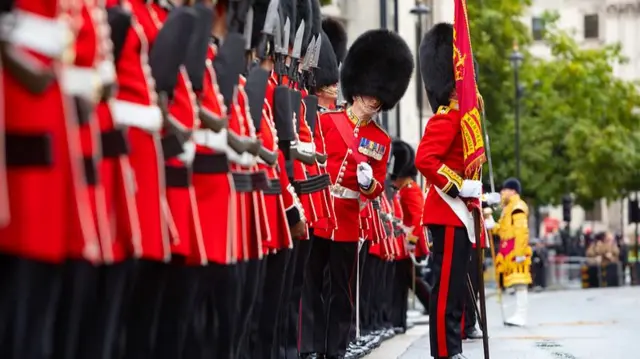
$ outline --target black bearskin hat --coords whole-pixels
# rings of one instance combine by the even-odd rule
[[[397,34],[386,29],[369,30],[359,36],[350,47],[342,66],[340,80],[344,96],[347,102],[352,103],[355,96],[369,96],[378,99],[381,103],[381,111],[387,111],[394,107],[406,92],[414,67],[413,57],[407,43]]]
[[[327,35],[330,41],[338,63],[342,63],[345,58],[347,50],[347,34],[345,29],[343,25],[338,20],[331,18],[325,18],[322,22],[322,29]]]
[[[322,30],[320,34],[322,43],[318,61],[318,67],[315,71],[315,78],[316,86],[313,92],[316,92],[320,89],[327,86],[333,85],[338,83],[340,75],[339,73],[338,64],[328,36]]]
[[[303,19],[305,24],[302,44],[301,57],[305,55],[307,48],[311,40],[312,36],[313,17],[314,15],[312,7],[312,0],[297,0],[297,13],[296,30],[300,25]],[[295,38],[295,31],[292,35],[292,40],[296,39]]]
[[[283,25],[288,17],[291,24],[290,28],[289,47],[292,47],[294,43],[297,30],[303,20],[305,23],[305,27],[303,37],[301,54],[302,52],[303,55],[311,39],[312,15],[313,17],[311,0],[280,0],[281,8],[281,20]]]
[[[251,47],[256,48],[258,47],[262,38],[262,31],[266,20],[266,16],[270,0],[254,0],[253,9],[253,22],[251,42]]]
[[[397,139],[392,142],[391,155],[393,158],[393,167],[390,173],[390,179],[393,180],[404,177],[413,177],[417,176],[417,170],[415,166],[415,151],[409,144],[399,139]]]
[[[422,40],[419,51],[420,67],[422,78],[432,110],[435,113],[439,107],[449,105],[450,96],[455,87],[455,83],[453,59],[453,25],[446,23],[439,23],[430,29],[425,35]]]
[[[288,17],[290,21],[290,27],[289,29],[290,33],[289,42],[288,46],[292,46],[294,42],[297,29],[298,25],[298,17],[297,0],[282,0],[279,2],[280,6],[280,19],[283,27]],[[282,32],[284,35],[284,27]],[[288,44],[282,44],[286,46]]]
[[[321,5],[319,0],[311,0],[311,9],[312,13],[311,18],[311,36],[314,37],[318,35],[322,30],[322,22]]]

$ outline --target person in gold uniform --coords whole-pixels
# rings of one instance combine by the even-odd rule
[[[495,223],[492,218],[485,219],[485,226],[500,238],[500,247],[496,256],[496,265],[498,272],[503,274],[504,288],[514,288],[516,295],[516,306],[515,313],[506,320],[505,324],[512,326],[525,326],[527,319],[528,286],[532,281],[530,270],[532,252],[529,242],[528,216],[529,212],[527,204],[520,198],[521,188],[520,182],[513,177],[505,181],[500,192],[503,208],[499,221]]]

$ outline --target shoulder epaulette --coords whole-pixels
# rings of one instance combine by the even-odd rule
[[[450,112],[451,108],[448,106],[440,106],[437,111],[436,114],[446,114]]]
[[[391,137],[388,133],[377,121],[371,120],[371,122],[383,132],[387,137],[391,138]]]

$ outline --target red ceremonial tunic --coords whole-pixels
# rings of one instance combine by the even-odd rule
[[[62,66],[62,91],[74,101],[83,101],[87,104],[94,105],[101,93],[102,81],[99,71],[100,52],[107,38],[99,32],[100,28],[105,26],[106,15],[93,0],[82,0],[80,16],[77,23],[78,29],[75,45],[75,56],[74,63]],[[83,175],[87,184],[87,191],[77,193],[82,199],[90,204],[92,211],[91,231],[95,231],[100,239],[101,248],[103,243],[111,243],[113,239],[108,219],[108,214],[105,202],[104,191],[98,166],[99,155],[101,148],[99,123],[93,112],[85,123],[80,123],[79,129],[81,149],[83,160]],[[68,255],[72,258],[83,258],[84,241],[82,232],[80,231],[68,237]]]
[[[129,248],[140,248],[140,231],[135,194],[134,174],[127,154],[125,129],[115,127],[111,109],[112,99],[101,99],[96,108],[96,114],[100,131],[102,157],[98,159],[98,171],[104,194],[104,203],[111,238],[101,238],[101,246],[102,262],[107,263],[119,262],[131,255]],[[113,48],[110,38],[110,29],[106,21],[107,17],[105,8],[97,7],[92,10],[96,17],[101,18],[97,30],[101,43],[97,67],[97,71],[103,85],[116,83],[116,72],[112,54]],[[108,0],[106,7],[119,5],[118,0]],[[132,253],[137,257],[141,253]]]
[[[204,245],[208,260],[220,264],[228,264],[235,263],[238,258],[238,244],[237,239],[241,237],[242,229],[236,217],[238,210],[238,195],[234,192],[233,180],[230,173],[225,152],[227,145],[227,140],[225,134],[217,135],[208,129],[200,128],[195,132],[196,148],[196,159],[194,164],[193,183],[195,190],[198,210],[201,221],[201,226]],[[216,47],[212,43],[209,48],[202,93],[199,96],[201,107],[222,118],[226,116],[227,110],[217,84],[216,74],[212,63],[216,55]],[[221,169],[214,174],[210,166],[203,165],[204,169],[200,170],[198,164],[200,160],[204,163],[206,161],[216,161]]]
[[[116,67],[118,86],[117,96],[111,107],[116,124],[128,126],[128,138],[131,148],[129,159],[135,174],[135,196],[139,220],[141,237],[140,246],[131,249],[133,253],[140,253],[140,257],[151,260],[166,261],[170,259],[171,250],[168,226],[170,218],[169,208],[166,201],[164,164],[160,142],[160,131],[162,127],[162,116],[157,104],[157,98],[148,60],[149,43],[146,33],[152,34],[157,31],[144,0],[124,0],[121,4],[132,12],[132,23]]]
[[[406,241],[407,239],[404,233],[400,235],[396,236],[394,232],[396,247],[398,251],[398,255],[396,256],[396,260],[406,259],[408,257],[408,253],[406,245]],[[400,199],[400,195],[396,192],[393,197],[392,202],[393,214],[393,218],[401,221],[405,216],[401,203]],[[392,224],[392,228],[394,228]]]
[[[197,209],[195,192],[191,182],[191,176],[190,167],[193,162],[195,154],[195,143],[190,140],[183,145],[185,151],[177,157],[166,159],[165,163],[166,185],[166,195],[175,230],[171,234],[171,249],[173,254],[192,258],[197,263],[206,264],[206,256],[202,237],[199,213]],[[169,111],[172,116],[188,129],[192,130],[198,127],[196,98],[185,69],[181,67],[171,102],[169,106]],[[160,30],[170,11],[154,2],[148,9],[157,29],[156,35]],[[150,33],[148,37],[151,46],[155,40]],[[175,176],[179,178],[172,179]]]
[[[292,247],[292,239],[287,220],[283,196],[288,190],[288,178],[286,178],[286,187],[281,186],[280,177],[288,177],[278,161],[273,167],[268,165],[262,161],[258,159],[258,168],[267,172],[268,177],[271,182],[277,182],[282,191],[280,194],[264,194],[265,207],[268,214],[271,241],[263,241],[263,251],[266,253],[271,250],[279,250]],[[257,135],[264,147],[273,152],[279,153],[277,133],[273,116],[273,101],[274,91],[277,85],[273,75],[268,82],[265,97],[264,105],[262,111],[261,128]]]
[[[16,55],[54,72],[57,78],[40,93],[32,92],[5,68],[2,75],[3,103],[9,105],[4,107],[7,153],[7,183],[11,220],[8,225],[0,230],[0,251],[34,260],[56,263],[63,261],[69,253],[69,238],[78,238],[78,257],[93,261],[98,260],[99,246],[96,230],[92,223],[92,212],[83,175],[82,158],[78,124],[71,101],[61,92],[60,67],[74,45],[72,39],[81,9],[82,2],[50,0],[37,1],[29,0],[18,0],[14,2],[13,13],[7,20],[10,26],[5,38],[16,50]],[[23,155],[27,149],[33,153],[43,155],[36,161],[31,161]]]
[[[302,206],[307,223],[307,229],[310,224],[317,221],[317,214],[312,200],[311,199],[311,194],[302,194],[298,193],[298,198]],[[294,181],[304,181],[308,179],[306,168],[305,164],[298,160],[293,160],[293,177]],[[305,115],[304,112],[304,105],[302,101],[298,104],[300,107],[299,116],[303,119]],[[296,132],[296,137],[299,146],[304,146],[309,144],[307,143],[303,143],[300,139],[300,133]],[[300,123],[304,122],[300,119],[294,117],[293,121],[294,131],[298,126],[298,120]],[[308,232],[304,238],[298,238],[302,240],[309,240]],[[295,104],[291,105],[295,107]]]
[[[412,180],[400,188],[397,194],[398,201],[402,209],[402,222],[407,227],[414,227],[411,235],[417,238],[416,240],[415,255],[417,257],[425,256],[429,253],[427,245],[427,241],[424,230],[422,226],[422,218],[424,203],[424,197],[422,191],[419,186],[415,181]]]
[[[422,138],[416,152],[415,166],[425,177],[429,185],[423,211],[422,224],[427,225],[439,225],[463,227],[462,222],[434,187],[449,195],[455,196],[462,186],[464,167],[464,161],[463,144],[461,132],[461,118],[457,109],[443,106],[428,121]]]
[[[325,113],[320,116],[320,122],[328,156],[326,169],[330,176],[333,187],[334,206],[336,217],[336,228],[332,230],[316,229],[315,233],[320,237],[338,241],[357,242],[361,233],[360,218],[361,207],[359,198],[362,193],[368,200],[376,198],[383,192],[383,185],[386,175],[391,140],[388,134],[373,120],[356,127],[356,123],[352,121],[347,114],[347,109],[342,111]],[[357,180],[357,166],[360,161],[367,162],[371,167],[373,171],[374,182],[367,191],[361,189]],[[347,128],[352,142],[347,144],[340,133],[339,128]],[[368,148],[369,144],[375,147],[379,152],[372,151]],[[379,160],[374,157],[379,155]],[[338,121],[343,121],[339,125]]]
[[[271,236],[268,215],[264,199],[264,193],[260,190],[254,190],[253,192],[244,194],[247,196],[247,210],[246,215],[251,223],[251,233],[248,249],[248,259],[255,259],[262,258],[264,251],[262,247],[262,243],[272,241]],[[247,94],[244,89],[246,82],[245,76],[240,76],[238,88],[237,104],[239,111],[240,124],[242,127],[242,135],[253,138],[257,137],[255,129],[248,106]],[[245,168],[248,173],[256,173],[262,171],[255,162],[252,166]]]
[[[302,101],[301,115],[299,120],[300,126],[298,137],[300,142],[299,145],[311,150],[310,152],[315,153],[317,152],[313,135],[309,126],[306,120],[307,115],[307,111],[314,111],[317,118],[317,108],[312,109],[308,109],[304,101]],[[324,197],[322,191],[318,191],[309,195],[310,204],[314,214],[309,223],[310,227],[314,228],[318,222],[328,219],[329,209],[328,203]],[[303,164],[305,169],[307,178],[311,178],[319,175],[320,174],[317,162],[312,165]],[[308,91],[301,90],[303,100],[308,95]]]
[[[335,228],[336,224],[336,219],[333,199],[331,195],[330,188],[327,188],[322,191],[322,200],[326,209],[327,213],[326,217],[320,219],[314,223],[314,228],[325,230],[331,230]],[[326,155],[326,145],[319,117],[320,117],[320,112],[317,113],[316,124],[313,137],[316,150],[316,153],[320,155]],[[321,175],[328,175],[326,168],[326,162],[324,163],[318,163],[318,173]]]

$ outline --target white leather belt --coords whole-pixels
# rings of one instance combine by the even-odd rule
[[[337,184],[331,186],[331,190],[330,191],[333,197],[344,199],[359,199],[360,197],[360,193],[359,191],[355,191],[342,186]]]
[[[151,132],[156,132],[162,130],[162,114],[159,107],[152,105],[144,105],[122,100],[114,100],[112,107],[114,118],[114,122],[119,125],[135,127]]]
[[[94,68],[90,67],[64,66],[62,69],[61,84],[64,92],[69,95],[82,97],[88,100],[96,101],[102,84],[98,71]]]
[[[197,145],[203,146],[213,150],[222,152],[226,151],[228,147],[227,142],[227,129],[222,129],[218,134],[208,129],[201,129],[194,131],[193,136],[194,140]]]
[[[0,17],[0,24],[2,28],[0,33],[4,34],[3,38],[14,45],[26,48],[52,58],[57,58],[62,56],[66,50],[70,49],[73,43],[74,37],[70,27],[68,23],[60,18],[49,18],[31,12],[20,10],[15,10]]]

